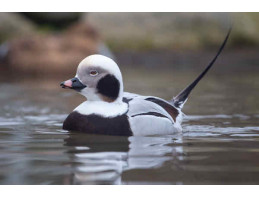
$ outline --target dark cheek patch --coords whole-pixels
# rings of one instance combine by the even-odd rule
[[[119,81],[112,75],[109,74],[100,79],[100,80],[97,85],[97,92],[102,95],[103,100],[110,102],[112,102],[117,99],[118,95],[119,95],[120,85]]]

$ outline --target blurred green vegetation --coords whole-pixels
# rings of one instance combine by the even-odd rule
[[[228,45],[233,48],[248,47],[257,47],[259,44],[259,13],[88,13],[90,14],[82,13],[0,13],[0,43],[17,38],[40,34],[53,34],[64,31],[72,24],[76,22],[89,23],[95,27],[109,47],[114,51],[123,51],[131,50],[135,51],[164,50],[207,49],[213,47],[218,46],[223,39],[229,27],[233,24],[233,30]]]
[[[25,36],[29,36],[33,34],[36,30],[36,27],[34,23],[29,20],[28,20],[21,15],[16,13],[0,13],[0,43],[10,40],[14,38],[19,38]]]
[[[68,12],[67,13],[61,12],[56,13],[46,12],[28,12],[26,13],[0,13],[0,43],[10,40],[18,38],[30,37],[32,35],[54,33],[59,32],[67,29],[70,25],[79,21],[81,16],[84,13],[80,13]]]
[[[73,23],[77,22],[80,18],[83,13],[69,12],[59,12],[55,13],[51,12],[22,12],[24,13],[19,13],[24,16],[29,20],[37,24],[40,29],[48,31],[58,31],[66,28]]]
[[[105,40],[110,48],[115,51],[128,50],[142,50],[165,49],[179,49],[183,50],[188,49],[205,49],[213,47],[217,47],[224,37],[232,23],[233,29],[228,45],[234,47],[254,47],[259,45],[259,37],[258,33],[259,29],[259,13],[91,13],[87,19],[93,24],[94,24]]]

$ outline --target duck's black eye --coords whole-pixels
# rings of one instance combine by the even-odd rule
[[[97,76],[98,74],[99,73],[95,70],[91,70],[93,71],[90,71],[90,75],[93,76]]]

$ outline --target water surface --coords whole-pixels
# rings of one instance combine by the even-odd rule
[[[59,83],[62,79],[51,80],[47,79],[10,80],[2,79],[0,86],[0,184],[259,184],[259,91],[258,72],[249,72],[228,73],[221,73],[211,72],[194,91],[183,110],[186,115],[183,125],[184,132],[166,136],[127,137],[91,135],[72,133],[62,130],[62,123],[69,112],[84,100],[81,96],[72,91],[59,88]],[[153,95],[168,99],[175,95],[196,76],[199,72],[185,70],[133,69],[123,69],[125,88],[128,91],[149,95]]]

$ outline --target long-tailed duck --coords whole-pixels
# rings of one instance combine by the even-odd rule
[[[149,96],[143,96],[123,91],[123,82],[121,73],[117,64],[110,58],[100,55],[91,55],[82,60],[77,69],[77,72],[75,77],[59,84],[64,88],[74,89],[84,96],[88,99],[73,110],[63,123],[63,130],[77,131],[94,134],[121,135],[121,136],[140,135],[170,134],[182,131],[181,125],[183,114],[181,110],[187,99],[191,91],[204,76],[212,66],[223,49],[228,39],[230,33],[230,29],[217,54],[202,73],[188,86],[169,102],[165,100],[157,97]]]

